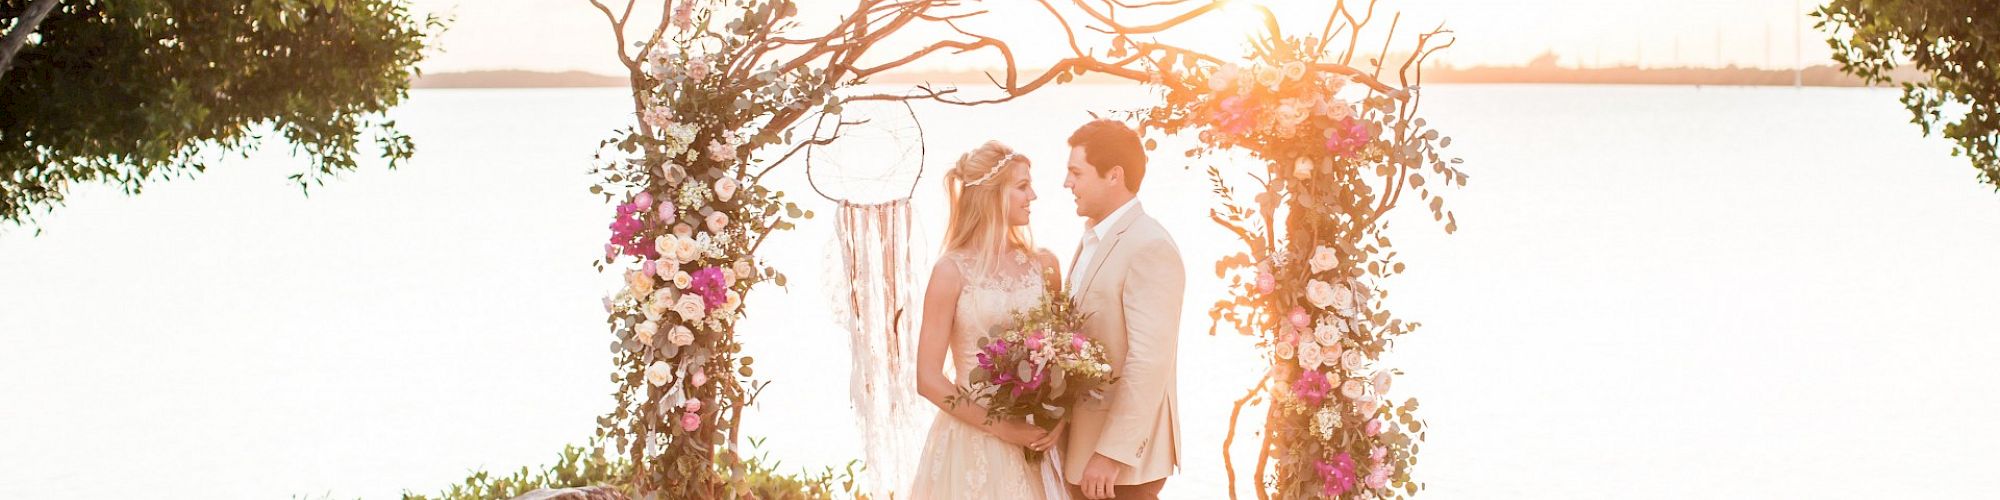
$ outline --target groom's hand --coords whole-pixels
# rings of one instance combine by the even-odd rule
[[[1094,500],[1109,499],[1115,496],[1114,481],[1122,464],[1101,454],[1094,454],[1085,467],[1078,485],[1087,498]]]

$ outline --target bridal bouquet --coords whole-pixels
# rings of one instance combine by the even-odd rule
[[[978,341],[977,365],[957,394],[947,399],[947,405],[969,401],[987,408],[987,422],[999,419],[1021,419],[1040,428],[1053,430],[1076,402],[1085,398],[1103,399],[1105,387],[1115,382],[1102,345],[1079,332],[1084,319],[1067,295],[1046,294],[1042,303],[1014,314],[1012,327]],[[1026,450],[1029,460],[1039,460],[1042,452]]]

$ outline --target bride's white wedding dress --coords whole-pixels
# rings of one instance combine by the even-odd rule
[[[1031,463],[1024,457],[1023,448],[1009,443],[940,411],[930,428],[908,498],[912,500],[997,499],[1067,500],[1066,488],[1059,478],[1060,463],[1054,448],[1038,463]],[[986,266],[960,254],[947,254],[943,258],[955,264],[967,281],[958,298],[949,343],[955,373],[954,383],[962,385],[976,364],[977,340],[1005,326],[1014,312],[1037,304],[1047,289],[1039,267],[1024,253],[1015,251],[1010,261]]]

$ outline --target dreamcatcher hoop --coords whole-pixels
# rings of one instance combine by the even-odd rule
[[[910,127],[891,128],[885,115],[849,120],[834,113],[821,113],[806,152],[806,181],[816,194],[837,204],[835,236],[827,256],[828,277],[837,274],[843,278],[824,283],[834,317],[850,334],[852,361],[850,395],[864,447],[866,467],[862,473],[863,489],[885,499],[912,480],[922,436],[917,417],[928,404],[917,396],[913,377],[916,319],[911,310],[915,263],[911,252],[912,214],[911,200],[923,176],[926,150],[922,126],[908,101],[895,101]],[[912,149],[896,132],[914,130],[915,173],[906,187],[888,184],[905,169],[892,167],[872,176],[836,177],[852,183],[875,183],[874,189],[892,192],[885,200],[858,200],[851,196],[833,196],[818,178],[829,170],[815,166],[841,167],[834,150],[821,150],[837,140],[844,147],[881,148],[891,163],[910,160]],[[874,133],[886,133],[891,144],[874,144],[869,141]],[[860,163],[885,159],[883,154],[855,155]]]

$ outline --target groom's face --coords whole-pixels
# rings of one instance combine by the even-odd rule
[[[1123,190],[1123,184],[1120,169],[1112,168],[1100,175],[1097,166],[1090,164],[1086,158],[1085,149],[1076,145],[1072,150],[1068,163],[1064,185],[1073,195],[1077,214],[1094,221],[1100,220],[1117,207],[1107,206],[1114,190]]]

